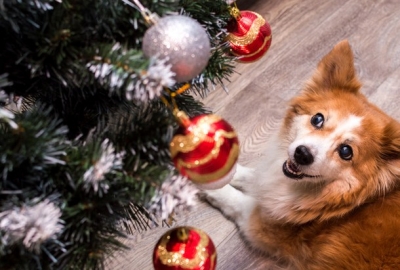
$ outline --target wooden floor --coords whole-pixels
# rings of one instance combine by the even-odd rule
[[[240,163],[249,165],[262,155],[262,145],[273,129],[277,127],[283,114],[286,102],[299,91],[304,81],[309,78],[317,63],[339,40],[348,39],[354,50],[357,70],[363,83],[363,92],[375,103],[400,121],[400,0],[329,0],[325,1],[305,0],[264,0],[248,1],[238,7],[243,10],[247,9],[258,12],[268,20],[273,32],[272,45],[267,55],[257,62],[249,64],[238,64],[237,73],[228,84],[229,94],[220,89],[211,93],[205,101],[206,105],[233,125],[240,136],[241,148]],[[240,237],[234,225],[228,221],[217,211],[203,203],[199,203],[193,210],[181,216],[174,225],[188,225],[197,227],[208,233],[217,247],[218,259],[217,270],[237,270],[274,269],[273,262],[250,252]],[[131,237],[125,244],[131,247],[130,251],[118,255],[107,269],[129,269],[148,270],[152,269],[152,258],[153,248],[158,239],[169,228],[161,227]]]

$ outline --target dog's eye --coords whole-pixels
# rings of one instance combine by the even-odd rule
[[[343,144],[341,146],[340,144],[338,151],[340,158],[342,158],[344,160],[351,160],[353,156],[353,152],[351,147],[349,145]]]
[[[322,128],[324,121],[324,116],[320,113],[318,113],[313,116],[312,116],[311,120],[311,124],[316,128],[318,129]]]

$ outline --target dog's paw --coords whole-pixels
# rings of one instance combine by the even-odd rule
[[[224,187],[220,189],[210,190],[202,190],[198,193],[200,197],[200,198],[208,202],[209,204],[218,209],[220,209],[224,207],[223,203],[223,199],[226,195],[225,196],[226,191],[223,191],[227,189]]]
[[[218,209],[228,218],[234,221],[239,225],[243,223],[251,212],[254,206],[254,200],[239,190],[230,185],[227,185],[222,188],[215,190],[205,190],[201,191],[201,196],[210,204],[214,207]]]
[[[230,184],[234,187],[238,189],[246,191],[246,186],[250,186],[251,182],[254,177],[254,169],[248,167],[242,166],[238,163],[236,170],[236,172]]]

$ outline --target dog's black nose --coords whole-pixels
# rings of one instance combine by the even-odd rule
[[[301,165],[309,165],[313,163],[314,159],[313,155],[312,155],[307,147],[303,145],[301,145],[297,147],[294,154],[294,158],[297,163]]]

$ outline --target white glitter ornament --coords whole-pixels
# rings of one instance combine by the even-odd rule
[[[181,15],[172,15],[161,18],[152,26],[146,32],[143,39],[142,49],[146,57],[155,57],[161,59],[166,59],[167,63],[171,65],[171,71],[175,73],[174,79],[178,82],[184,82],[192,79],[196,76],[201,73],[206,66],[210,57],[210,42],[207,34],[204,28],[195,20],[189,17]]]

